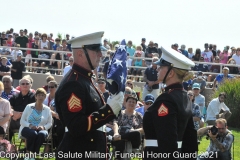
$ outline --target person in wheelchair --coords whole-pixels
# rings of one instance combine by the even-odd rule
[[[221,118],[220,118],[215,121],[215,126],[209,126],[202,128],[200,128],[197,132],[198,136],[200,136],[207,135],[207,139],[210,139],[210,144],[208,148],[207,147],[207,152],[203,153],[204,154],[199,155],[199,160],[217,159],[218,160],[231,160],[231,148],[234,138],[232,134],[227,128],[227,122],[225,119]]]
[[[125,143],[126,141],[130,141],[133,149],[137,149],[140,147],[141,141],[141,133],[143,133],[142,124],[143,117],[140,113],[135,111],[135,107],[137,103],[137,98],[133,96],[129,96],[126,100],[126,109],[121,111],[120,115],[118,117],[117,121],[114,121],[113,126],[113,132],[114,132],[112,145],[115,146],[115,159],[117,160],[121,159],[121,155],[124,151],[125,147]]]

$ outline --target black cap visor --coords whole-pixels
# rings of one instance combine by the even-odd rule
[[[172,63],[168,63],[170,62],[164,60],[164,59],[161,58],[161,59],[153,63],[160,66],[172,66]]]

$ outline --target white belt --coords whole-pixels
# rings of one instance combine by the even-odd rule
[[[103,125],[103,126],[97,129],[99,131],[106,132],[106,125]],[[65,128],[65,132],[68,132],[68,128],[66,126]]]
[[[144,139],[144,143],[146,147],[158,147],[158,143],[157,140]],[[178,142],[178,148],[182,148],[182,141],[178,141],[177,144]]]

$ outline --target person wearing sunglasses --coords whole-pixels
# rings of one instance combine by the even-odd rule
[[[11,141],[13,135],[13,131],[20,128],[20,120],[22,116],[22,114],[27,105],[35,102],[35,93],[31,91],[31,88],[32,84],[30,78],[26,76],[24,76],[20,81],[19,79],[20,91],[20,92],[13,95],[9,100],[10,103],[12,107],[13,117],[12,115],[9,131],[9,141]]]
[[[54,80],[48,82],[48,87],[49,93],[47,93],[45,100],[43,102],[44,105],[51,107],[51,103],[52,105],[55,97],[55,93],[57,89],[57,82]],[[52,107],[51,110],[52,117],[59,120],[59,117],[55,110],[52,110]]]
[[[63,74],[63,78],[69,71],[70,70],[72,69],[73,61],[73,56],[72,56],[70,57],[69,58],[69,65],[67,65],[64,69]]]
[[[232,133],[228,128],[227,124],[227,120],[222,118],[220,118],[214,121],[216,122],[212,125],[201,128],[197,131],[198,136],[204,136],[208,135],[209,139],[210,139],[210,143],[208,147],[206,152],[198,156],[199,158],[199,160],[208,160],[212,159],[221,160],[232,160],[231,150],[232,144],[233,146],[234,137]],[[214,125],[217,129],[217,133],[213,133],[211,129]]]
[[[48,85],[50,81],[55,81],[55,78],[51,75],[50,75],[46,77],[46,85],[42,86],[42,89],[43,87],[48,94],[50,90],[49,89]]]
[[[155,159],[154,153],[168,153],[168,159],[175,159],[177,154],[185,155],[186,154],[194,155],[198,150],[197,137],[197,133],[194,127],[192,115],[192,102],[190,101],[186,91],[184,90],[182,85],[183,81],[189,80],[193,75],[190,71],[195,64],[190,59],[171,48],[167,48],[161,47],[162,53],[161,59],[154,63],[158,65],[158,81],[166,85],[165,90],[161,95],[159,95],[152,105],[148,108],[144,115],[143,120],[143,128],[145,135],[145,140],[144,159]],[[163,159],[160,154],[157,159]],[[190,159],[194,159],[194,157],[189,157]]]
[[[124,96],[124,98],[122,106],[122,110],[124,110],[126,107],[126,100],[128,97],[133,95],[132,89],[129,87],[125,87]]]
[[[145,97],[143,107],[137,108],[136,107],[135,111],[139,112],[144,116],[145,111],[152,105],[155,99],[153,95],[151,94],[149,94]]]
[[[74,62],[71,69],[63,78],[55,94],[55,100],[56,110],[62,123],[65,127],[65,133],[61,143],[58,148],[58,153],[65,153],[63,154],[75,153],[82,154],[84,159],[86,159],[85,155],[91,151],[96,151],[99,153],[106,153],[107,149],[105,129],[105,124],[114,119],[115,119],[121,109],[123,101],[123,92],[120,92],[108,99],[106,103],[92,80],[93,70],[98,67],[102,56],[102,47],[101,43],[104,32],[97,32],[85,35],[74,38],[68,41],[71,46],[73,52]],[[56,159],[61,160],[61,155],[57,154]],[[70,156],[66,159],[72,159]]]
[[[198,130],[200,127],[200,123],[201,115],[200,108],[198,104],[194,103],[195,102],[195,98],[194,94],[192,90],[190,90],[186,93],[188,93],[188,98],[189,96],[190,101],[192,101],[192,111],[194,124],[195,130]]]

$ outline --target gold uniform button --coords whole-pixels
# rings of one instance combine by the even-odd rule
[[[104,114],[102,114],[102,117],[104,117]]]
[[[93,142],[93,139],[90,140]]]
[[[99,118],[95,118],[95,121],[99,120],[97,119]]]
[[[76,72],[73,73],[76,74]]]
[[[88,73],[88,76],[91,76],[91,73]]]
[[[109,113],[112,111],[108,110],[108,114]]]

